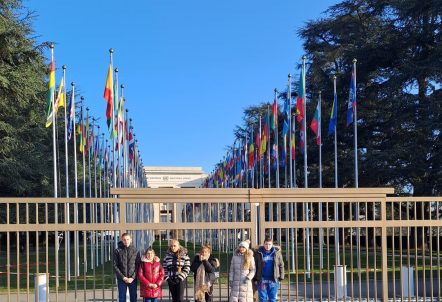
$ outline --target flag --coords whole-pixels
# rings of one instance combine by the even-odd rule
[[[253,129],[250,135],[248,150],[248,165],[249,169],[252,169],[254,167],[254,163],[255,149],[253,139]]]
[[[297,120],[300,124],[303,119],[305,114],[304,112],[305,94],[305,79],[304,81],[305,76],[304,74],[305,72],[303,68],[300,75],[300,77],[298,91],[298,95],[296,101],[296,108]]]
[[[55,92],[55,67],[54,58],[52,57],[51,65],[50,69],[49,78],[49,87],[47,101],[46,122],[45,126],[48,127],[52,124],[53,116],[53,111]]]
[[[320,124],[321,120],[320,113],[320,103],[319,100],[315,111],[314,116],[311,122],[310,127],[315,134],[316,138],[316,142],[318,146],[319,145],[321,144],[320,129],[321,125]]]
[[[353,69],[351,76],[348,105],[347,112],[347,126],[351,124],[353,122],[355,109],[356,109],[356,75],[354,70]]]
[[[117,127],[117,138],[118,136],[117,143],[118,143],[122,144],[123,140],[124,130],[125,125],[124,124],[124,97],[122,96],[121,95],[118,103],[117,122],[118,126]]]
[[[119,101],[118,92],[118,76],[116,75],[113,88],[113,105],[112,116],[112,120],[111,124],[113,125],[113,128],[111,132],[111,138],[116,138],[118,134],[118,117],[117,119]]]
[[[55,113],[58,113],[58,109],[62,107],[65,107],[65,102],[64,85],[64,76],[60,81],[59,89],[57,95],[57,97],[55,101]]]
[[[255,131],[255,143],[257,152],[256,156],[256,160],[259,162],[261,160],[260,147],[260,134],[258,129],[256,130]]]
[[[261,156],[264,155],[267,149],[268,134],[267,115],[265,119],[265,120],[261,134],[262,134],[261,136],[260,153]]]
[[[275,131],[275,128],[277,132],[278,115],[278,113],[276,97],[275,96],[274,102],[272,108],[272,113],[270,121],[270,125],[271,129]]]
[[[334,99],[332,107],[332,109],[330,117],[330,121],[328,129],[328,133],[329,135],[334,134],[336,130],[337,120],[337,105],[338,107],[337,100],[337,96],[335,91],[334,95]]]
[[[79,136],[79,152],[82,153],[83,153],[84,148],[83,135],[83,126],[82,122],[80,122],[77,127],[77,133]]]
[[[283,146],[281,160],[281,166],[285,168],[287,153],[287,135],[289,131],[289,122],[288,124],[290,113],[289,104],[290,100],[286,99],[284,103],[284,117],[282,133],[283,141]]]
[[[109,66],[104,93],[104,99],[106,100],[107,104],[106,112],[106,116],[108,128],[110,130],[112,130],[112,126],[113,106],[113,88],[114,90],[113,83],[113,75],[112,64],[109,64]]]
[[[303,121],[301,121],[300,124],[301,124],[300,131],[300,148],[301,154],[304,154],[305,140],[305,129]]]
[[[295,119],[293,115],[292,121],[292,125],[291,142],[291,150],[292,160],[296,159],[295,158],[296,153],[295,150],[295,129],[296,125],[295,124]]]
[[[131,126],[129,132],[129,139],[128,146],[129,150],[128,154],[130,162],[131,161],[133,161],[134,157],[135,151],[134,147],[135,143],[134,137],[132,131],[133,131]]]
[[[71,94],[71,96],[68,107],[67,107],[69,110],[69,114],[67,118],[67,125],[68,137],[69,141],[71,139],[72,129],[75,129],[75,125],[73,125],[72,126],[75,112],[75,98],[74,91],[72,91]]]

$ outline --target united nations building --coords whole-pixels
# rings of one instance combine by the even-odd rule
[[[202,169],[201,167],[172,167],[150,166],[144,167],[144,172],[149,188],[200,188],[207,175]],[[185,204],[180,204],[176,203],[172,204],[156,203],[154,206],[154,223],[163,222],[182,222],[184,217],[185,208]],[[166,231],[161,233],[162,238],[167,237]]]

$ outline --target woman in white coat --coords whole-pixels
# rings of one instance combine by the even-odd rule
[[[230,291],[229,302],[253,302],[253,296],[252,279],[255,274],[255,264],[253,256],[253,251],[249,249],[249,242],[243,240],[239,245],[232,258],[230,267],[229,276],[229,283]]]

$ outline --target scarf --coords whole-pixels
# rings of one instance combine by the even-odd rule
[[[204,265],[201,263],[197,270],[195,280],[195,299],[196,301],[205,302],[205,293],[210,293],[210,290],[211,284],[208,276],[206,275]]]

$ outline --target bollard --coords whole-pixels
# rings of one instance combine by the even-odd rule
[[[402,266],[401,267],[401,292],[403,297],[406,297],[411,298],[415,296],[414,291],[414,267]]]
[[[335,292],[337,299],[344,299],[347,293],[347,289],[346,270],[346,266],[344,265],[335,265]]]
[[[40,273],[38,274],[34,274],[35,294],[35,302],[46,302],[48,297],[47,298],[48,292],[48,280],[49,282],[48,274],[44,273]]]

